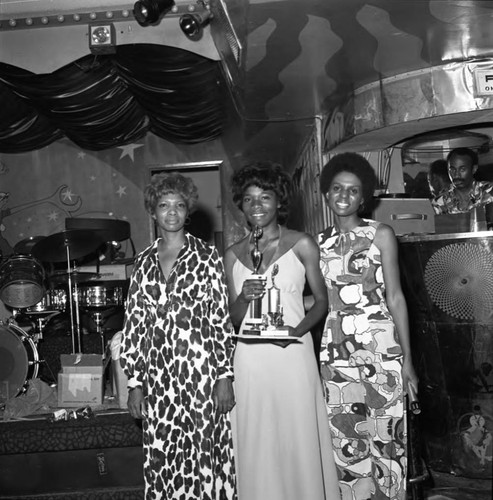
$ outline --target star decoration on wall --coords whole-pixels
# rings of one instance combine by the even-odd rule
[[[72,196],[74,196],[74,194],[69,190],[71,189],[66,189],[62,194],[63,200],[67,200],[72,201]]]
[[[48,220],[51,222],[56,222],[58,219],[59,214],[57,212],[53,211],[48,214]]]
[[[83,151],[79,151],[77,156],[78,156],[79,159],[84,159],[86,155],[87,154]]]
[[[136,149],[144,146],[144,144],[129,144],[124,146],[118,147],[118,148],[122,150],[121,157],[120,155],[120,160],[124,158],[125,156],[129,156],[133,163],[134,159],[134,152]]]
[[[126,191],[126,187],[124,186],[119,186],[117,193],[120,198],[125,195],[127,194]]]

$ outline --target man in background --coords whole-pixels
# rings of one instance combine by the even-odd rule
[[[432,198],[437,198],[445,193],[450,188],[451,184],[451,180],[449,176],[448,169],[448,162],[444,159],[438,159],[433,161],[429,167],[427,178],[430,191]]]
[[[476,181],[474,176],[478,168],[478,156],[472,149],[462,147],[452,150],[447,157],[448,172],[452,183],[447,191],[432,200],[432,205],[436,214],[454,214],[467,212],[476,207],[486,207],[486,220],[493,223],[493,183],[484,181]]]

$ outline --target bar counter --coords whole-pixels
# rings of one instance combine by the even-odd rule
[[[415,233],[398,236],[399,242],[404,243],[427,241],[454,240],[457,239],[466,239],[471,238],[475,239],[484,238],[493,238],[493,231],[480,231],[478,232],[461,232],[440,234],[434,233]]]

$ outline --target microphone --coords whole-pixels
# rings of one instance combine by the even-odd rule
[[[409,384],[408,385],[408,393],[409,405],[411,410],[413,414],[417,415],[421,413],[421,408],[420,403],[418,399],[416,391],[413,385]]]

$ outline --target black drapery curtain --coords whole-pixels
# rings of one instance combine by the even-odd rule
[[[50,74],[37,74],[0,62],[0,153],[20,153],[40,149],[65,136],[83,149],[97,151],[130,143],[140,139],[148,132],[174,143],[190,144],[213,140],[221,134],[225,110],[224,97],[227,93],[219,62],[210,60],[199,55],[178,48],[148,44],[118,46],[114,55],[88,55]]]

